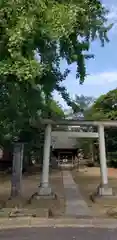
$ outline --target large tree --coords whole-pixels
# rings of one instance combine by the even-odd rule
[[[50,101],[53,90],[58,90],[69,106],[71,106],[76,112],[77,108],[76,104],[70,99],[69,94],[63,85],[61,87],[61,82],[64,81],[69,73],[68,68],[62,73],[60,69],[60,64],[62,59],[66,60],[68,64],[77,63],[77,68],[76,77],[79,78],[80,83],[83,83],[86,74],[85,59],[92,57],[89,52],[91,42],[97,38],[100,39],[102,44],[107,40],[107,32],[111,26],[107,26],[107,12],[99,0],[84,0],[80,1],[72,0],[35,0],[31,1],[21,0],[10,0],[6,1],[2,0],[0,3],[0,82],[1,92],[0,99],[1,97],[0,110],[1,114],[0,123],[0,129],[2,129],[5,135],[10,132],[17,132],[19,135],[19,129],[24,128],[31,117],[43,116],[43,112],[51,116],[48,106]]]
[[[65,59],[69,65],[75,61],[77,64],[77,71],[76,76],[80,78],[80,83],[83,82],[86,74],[85,59],[92,57],[88,52],[92,40],[93,40],[99,37],[103,45],[105,40],[108,41],[107,36],[107,32],[110,27],[107,27],[106,10],[99,0],[84,0],[80,1],[72,0],[35,0],[31,1],[19,0],[0,1],[0,77],[0,82],[13,82],[13,87],[15,87],[15,83],[20,83],[24,82],[27,89],[28,89],[30,83],[33,86],[39,84],[44,92],[44,93],[49,94],[55,89],[61,92],[63,98],[67,99],[65,89],[60,86],[61,81],[64,80],[68,73],[67,69],[62,75],[59,68],[61,59]]]
[[[35,118],[46,112],[46,111],[42,109],[46,109],[49,117],[51,115],[48,106],[50,106],[50,101],[53,90],[58,90],[70,106],[75,108],[75,104],[70,100],[69,95],[66,90],[60,83],[65,80],[69,72],[66,68],[63,74],[60,70],[60,65],[61,59],[66,60],[68,64],[75,63],[77,64],[77,68],[76,77],[79,78],[80,83],[83,83],[86,75],[85,59],[92,57],[89,53],[90,45],[91,41],[97,38],[100,39],[103,45],[106,39],[107,42],[107,32],[111,26],[107,27],[107,21],[106,16],[107,12],[99,0],[84,0],[80,1],[74,0],[9,0],[1,0],[0,3],[0,84],[2,87],[3,91],[1,91],[1,104],[0,108],[1,114],[1,129],[4,129],[6,135],[8,132],[18,132],[16,135],[19,135],[19,130],[25,128],[30,118],[35,117]],[[2,102],[5,108],[3,109]]]

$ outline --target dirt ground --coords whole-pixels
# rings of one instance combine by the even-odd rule
[[[113,191],[116,196],[116,197],[96,197],[92,202],[91,194],[95,192],[96,189],[99,185],[101,181],[100,176],[100,169],[98,168],[86,168],[88,169],[83,169],[78,172],[79,171],[74,170],[72,171],[73,177],[75,181],[78,185],[82,194],[88,205],[91,209],[95,217],[112,217],[117,218],[117,173],[117,169],[115,169],[109,168],[108,171],[109,182],[109,186],[113,188]]]
[[[11,187],[10,183],[10,179],[11,177],[7,175],[8,176],[4,175],[0,176],[0,209],[7,208],[7,209],[14,208],[18,208],[33,209],[34,213],[36,212],[36,215],[38,212],[38,216],[45,217],[45,211],[46,213],[49,209],[50,215],[51,217],[51,213],[54,216],[61,216],[64,212],[64,191],[62,179],[62,175],[61,171],[57,170],[53,170],[50,174],[50,184],[54,193],[56,194],[56,198],[54,199],[42,199],[42,198],[38,200],[33,199],[32,202],[28,201],[32,195],[36,192],[37,192],[40,181],[40,178],[39,174],[35,174],[31,176],[23,176],[22,183],[22,196],[17,199],[13,200],[8,200],[10,193]]]

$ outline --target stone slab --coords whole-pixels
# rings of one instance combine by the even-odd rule
[[[66,202],[66,206],[65,215],[68,216],[75,216],[73,217],[82,216],[90,216],[91,214],[90,210],[87,204],[84,200],[80,192],[80,190],[79,188],[74,181],[70,172],[68,171],[63,171],[63,181],[65,194]]]
[[[44,187],[40,186],[38,189],[38,195],[41,196],[51,196],[52,195],[52,191],[51,187]]]
[[[99,187],[99,195],[102,196],[113,196],[113,192],[112,188],[105,186],[107,187]]]
[[[27,217],[43,217],[48,218],[48,210],[47,208],[43,209],[45,208],[41,209],[41,208],[36,209],[32,208],[34,209],[18,208],[19,209],[11,208],[5,208],[1,210],[0,211],[0,218],[20,218],[24,217],[22,218]]]

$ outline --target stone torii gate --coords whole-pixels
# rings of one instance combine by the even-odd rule
[[[54,136],[54,131],[52,132],[52,126],[60,125],[67,126],[77,126],[75,127],[84,126],[94,126],[98,128],[98,132],[69,132],[69,134],[67,134],[71,137],[80,138],[88,137],[86,138],[99,138],[99,144],[100,162],[101,182],[101,184],[99,190],[99,194],[102,195],[112,195],[112,189],[108,187],[108,175],[107,168],[106,153],[105,144],[104,127],[117,127],[117,121],[93,121],[65,120],[60,120],[56,121],[48,119],[44,119],[40,122],[46,126],[45,129],[44,151],[43,158],[43,163],[42,174],[41,183],[38,194],[42,196],[47,195],[45,196],[53,194],[52,193],[51,187],[49,184],[49,168],[50,154],[50,150],[52,133],[53,133]]]

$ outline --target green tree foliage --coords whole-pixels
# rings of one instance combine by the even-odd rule
[[[94,97],[90,96],[78,95],[80,96],[76,95],[75,98],[75,102],[79,105],[80,109],[84,111],[89,108],[89,106],[93,104],[94,100]]]
[[[15,83],[15,85],[13,81],[8,82],[0,83],[0,124],[1,138],[2,136],[9,139],[11,135],[14,136],[18,136],[23,128],[25,129],[25,127],[29,125],[29,121],[32,117],[37,115],[37,110],[41,108],[42,112],[44,108],[44,102],[41,96],[41,94],[39,94],[39,89],[38,91],[30,86],[29,88],[29,85],[27,89],[26,85],[23,82],[19,84]]]
[[[38,119],[41,117],[45,117],[47,116],[47,112],[51,112],[51,116],[54,117],[64,117],[64,113],[61,107],[57,102],[52,99],[49,100],[49,106],[46,102],[46,100],[44,96],[39,88],[38,89],[32,88],[29,84],[27,89],[26,86],[23,82],[19,84],[15,83],[15,88],[13,88],[13,84],[14,83],[11,82],[7,83],[1,84],[0,89],[0,132],[1,132],[0,136],[0,140],[3,141],[3,139],[13,139],[14,137],[18,137],[21,135],[22,131],[26,133],[27,133],[27,140],[29,139],[28,134],[34,134],[30,132],[34,131],[33,130],[30,124],[33,120],[34,119]]]
[[[78,108],[77,107],[78,111],[77,110],[76,114],[80,115],[78,116],[84,119],[85,117],[85,113],[93,103],[94,101],[94,97],[90,96],[79,95],[81,96],[76,95],[75,98],[75,104],[76,104]]]
[[[40,114],[44,115],[48,107],[48,103],[47,99],[50,101],[53,90],[57,90],[71,107],[75,109],[76,107],[75,103],[71,100],[67,91],[61,84],[66,78],[69,73],[68,68],[62,73],[60,70],[60,65],[61,59],[66,60],[68,64],[77,63],[77,68],[76,77],[80,78],[79,82],[83,84],[86,74],[85,60],[93,56],[89,54],[90,43],[97,38],[101,40],[102,45],[108,40],[107,33],[111,26],[107,26],[107,11],[98,0],[84,0],[80,1],[72,0],[18,0],[1,0],[0,3],[0,87],[1,85],[0,106],[1,115],[0,122],[0,128],[5,135],[10,132],[14,132],[19,134],[20,129],[24,128],[31,117],[39,117]]]
[[[100,96],[91,107],[87,112],[87,119],[98,120],[116,120],[117,118],[117,89],[113,89],[115,90],[110,91],[106,94]]]
[[[85,119],[85,114],[88,110],[90,107],[91,106],[93,105],[94,101],[94,97],[91,96],[77,95],[76,94],[74,102],[77,107],[75,112],[71,109],[68,110],[66,114],[67,117],[73,119],[77,119],[81,120],[79,119],[85,120],[86,118]],[[83,149],[84,155],[84,156],[89,158],[90,156],[90,159],[92,155],[91,148],[91,147],[93,143],[92,139],[80,139],[80,142],[78,139],[78,148],[79,148]],[[82,130],[86,132],[89,131],[91,131],[90,127],[86,126],[84,127],[80,127],[79,131],[80,130]],[[92,148],[93,150],[93,147]]]
[[[87,111],[86,115],[86,119],[91,120],[117,120],[117,89],[113,89],[115,90],[110,91],[106,94],[100,96],[95,102],[91,108]],[[113,127],[105,129],[106,141],[107,152],[112,153],[108,155],[112,156],[110,161],[115,167],[115,163],[117,167],[117,128],[111,128]]]
[[[64,112],[62,108],[59,103],[53,100],[51,100],[50,103],[50,109],[52,118],[55,118],[53,117],[58,118],[64,118],[65,116]]]
[[[107,32],[110,26],[107,27],[106,10],[98,0],[89,1],[89,0],[78,1],[74,0],[35,0],[31,1],[19,0],[10,0],[6,1],[2,0],[0,3],[0,73],[0,79],[4,79],[6,81],[11,81],[13,78],[17,82],[27,81],[32,84],[37,84],[37,82],[43,86],[45,91],[51,91],[58,86],[60,80],[64,78],[64,74],[60,74],[59,68],[60,60],[61,58],[66,59],[68,64],[75,62],[77,63],[77,77],[80,77],[80,82],[83,82],[86,74],[85,63],[85,59],[92,57],[87,54],[90,47],[90,42],[96,38],[100,38],[101,42],[108,41],[107,36]],[[34,54],[38,55],[38,62]]]
[[[81,95],[76,95],[74,101],[75,108],[69,109],[66,114],[67,117],[79,119],[84,119],[85,117],[85,112],[87,112],[88,111],[90,106],[92,106],[92,105],[94,101],[94,97]]]

